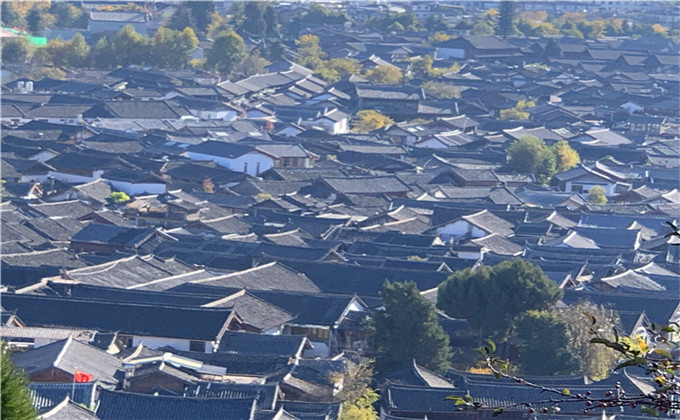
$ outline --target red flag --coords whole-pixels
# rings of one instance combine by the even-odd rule
[[[87,383],[93,380],[94,379],[93,375],[77,370],[76,369],[74,376],[74,382],[81,383]]]

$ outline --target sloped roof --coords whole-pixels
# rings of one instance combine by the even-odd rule
[[[360,177],[346,178],[322,177],[323,182],[336,192],[344,194],[372,194],[395,193],[405,193],[412,189],[394,176],[376,176],[372,177]]]
[[[514,225],[499,217],[487,210],[482,210],[480,212],[463,216],[462,219],[489,233],[495,233],[500,236],[505,237],[511,236],[515,233],[513,231]]]
[[[29,376],[54,368],[59,369],[72,375],[78,370],[93,375],[94,380],[116,385],[119,380],[122,366],[117,358],[103,350],[69,337],[65,339],[43,346],[15,354],[12,359],[16,366],[26,371]]]
[[[28,385],[31,395],[33,405],[37,410],[52,407],[58,404],[67,397],[72,398],[72,401],[89,407],[93,405],[95,400],[95,393],[97,386],[96,382],[84,383],[54,383],[32,382]]]
[[[190,418],[203,419],[229,418],[231,420],[252,420],[253,410],[257,399],[253,397],[230,399],[208,398],[199,398],[145,395],[119,391],[101,390],[96,415],[103,420],[114,420],[140,418],[161,418],[169,420],[182,420]]]
[[[226,323],[234,313],[230,310],[144,304],[121,302],[111,302],[18,294],[3,294],[3,307],[11,310],[16,309],[19,316],[28,326],[59,326],[86,329],[92,329],[104,332],[118,332],[122,334],[210,341],[216,340]]]
[[[298,335],[277,335],[255,334],[243,332],[226,332],[221,340],[218,352],[243,355],[248,355],[285,356],[291,358],[297,357],[307,343],[306,337]]]
[[[320,290],[308,277],[277,262],[272,262],[252,268],[220,276],[194,281],[194,283],[212,286],[238,288],[247,288],[253,290],[284,290],[306,292],[319,292]]]
[[[133,248],[138,246],[157,231],[151,228],[130,228],[111,225],[92,223],[87,226],[77,233],[71,239],[72,243],[77,242],[82,243],[99,244],[103,244],[115,246],[121,246]]]

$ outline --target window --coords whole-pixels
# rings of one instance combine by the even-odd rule
[[[248,163],[246,162],[244,162],[243,171],[245,173],[249,172],[248,171]]]
[[[256,175],[259,175],[260,171],[260,162],[257,162],[256,165]]]
[[[190,341],[189,349],[190,351],[205,352],[205,342],[201,341]]]

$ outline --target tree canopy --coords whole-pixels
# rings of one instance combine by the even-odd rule
[[[515,17],[515,5],[513,1],[503,0],[505,1],[501,1],[498,10],[498,23],[496,29],[496,34],[506,38],[510,35],[515,31],[514,21]]]
[[[235,68],[246,56],[243,39],[238,34],[233,31],[223,31],[217,35],[211,48],[208,52],[206,58],[206,67],[216,70],[221,73],[228,74],[232,72]]]
[[[578,369],[580,361],[576,355],[572,354],[569,347],[569,337],[567,324],[553,312],[532,310],[520,314],[513,322],[514,333],[519,343],[519,365],[523,374],[530,375],[547,375],[570,374]]]
[[[552,147],[553,152],[556,158],[556,168],[557,172],[562,172],[570,169],[574,167],[580,163],[580,157],[577,151],[572,148],[567,141],[563,140],[558,140]]]
[[[599,328],[606,331],[611,331],[615,328],[620,328],[621,323],[618,314],[614,311],[588,301],[581,301],[556,310],[557,316],[568,325],[567,333],[569,338],[568,346],[572,354],[576,355],[580,362],[580,372],[593,380],[597,381],[606,378],[619,360],[620,354],[608,347],[590,343],[592,336],[589,331],[592,326],[590,319],[583,314],[590,314],[597,319]]]
[[[376,369],[382,373],[407,366],[415,359],[417,363],[431,370],[441,372],[448,368],[451,355],[449,338],[437,321],[435,306],[420,293],[415,282],[392,283],[386,282],[381,293],[385,310],[376,312],[373,318],[374,339],[376,354]]]
[[[28,381],[24,373],[16,368],[10,357],[10,354],[4,342],[0,344],[1,361],[0,359],[1,380],[0,384],[1,402],[0,410],[3,419],[34,419],[38,417],[33,406],[28,386]]]
[[[368,132],[392,125],[394,122],[391,118],[374,110],[362,110],[357,112],[356,116],[358,120],[356,124],[354,125],[353,130],[360,133],[368,133]]]
[[[401,71],[397,67],[393,66],[378,66],[373,69],[366,71],[365,76],[372,82],[376,84],[381,84],[385,85],[392,84],[396,84],[401,81],[403,76]]]
[[[541,268],[521,259],[509,260],[494,266],[486,266],[473,270],[469,268],[455,272],[440,285],[437,306],[452,317],[467,320],[470,326],[486,336],[497,336],[506,332],[512,319],[524,311],[548,309],[562,297],[563,291],[544,274]]]
[[[608,200],[607,198],[605,189],[601,186],[597,185],[591,188],[588,192],[588,201],[595,204],[606,204]]]
[[[536,177],[537,181],[546,185],[556,172],[556,157],[550,147],[548,147],[544,141],[534,136],[522,136],[511,144],[506,151],[507,157],[507,169],[516,172],[527,173],[533,173]]]

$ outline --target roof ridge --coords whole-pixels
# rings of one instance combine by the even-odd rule
[[[73,340],[72,336],[69,336],[69,337],[65,339],[65,342],[62,348],[57,356],[54,361],[53,364],[54,367],[58,367],[58,363],[59,364],[67,349],[69,347]]]

